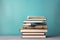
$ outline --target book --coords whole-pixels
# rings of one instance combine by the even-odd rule
[[[19,31],[24,32],[47,32],[47,29],[22,29]]]
[[[26,29],[47,29],[47,25],[42,25],[34,26],[34,27],[30,25],[24,25],[23,28]]]
[[[44,33],[22,33],[23,36],[44,36],[46,34]]]
[[[40,23],[44,23],[46,21],[24,21],[22,22],[31,23],[31,22],[38,23],[36,22]]]
[[[44,35],[46,33],[40,33],[42,32],[38,33],[21,33],[24,34],[43,34]]]
[[[47,19],[43,16],[28,16],[27,19]]]
[[[36,25],[34,26],[39,25],[46,25],[46,23],[31,23],[31,25]]]
[[[22,24],[25,25],[32,25],[28,23],[26,24]]]
[[[22,34],[22,36],[45,36],[42,34]]]
[[[37,21],[46,21],[46,19],[26,19],[29,21],[34,21],[32,20]]]
[[[46,38],[46,36],[22,36],[22,38]]]
[[[27,22],[24,22],[23,26],[24,25],[47,25],[47,23],[43,22],[45,23],[39,23],[35,22],[37,23],[33,22],[31,23]]]

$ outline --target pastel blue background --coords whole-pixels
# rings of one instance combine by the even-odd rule
[[[47,35],[50,36],[60,35],[60,0],[0,0],[0,35],[20,35],[21,33],[20,34],[19,30],[22,26],[23,25],[23,21],[27,19],[27,16],[43,16],[47,17],[48,21],[47,19],[48,30]]]

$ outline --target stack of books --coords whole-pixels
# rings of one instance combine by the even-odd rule
[[[29,16],[28,15],[27,20],[24,21],[22,29],[20,30],[22,33],[22,38],[46,38],[47,26],[46,20],[48,20],[43,16]]]

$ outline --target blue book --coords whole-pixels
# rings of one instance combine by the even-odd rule
[[[31,27],[32,25],[33,27],[39,25],[46,25],[46,23],[31,23]]]

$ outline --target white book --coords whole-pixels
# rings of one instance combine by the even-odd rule
[[[24,34],[43,34],[44,36],[44,33],[21,33]]]
[[[31,22],[29,23],[34,22],[42,23],[46,21],[23,21],[26,22]]]
[[[37,18],[41,18],[45,19],[45,17],[43,16],[27,16],[27,19]]]
[[[41,20],[41,19],[45,20],[47,19],[43,16],[27,16],[27,19],[36,19]]]
[[[46,38],[46,36],[22,36],[22,38]]]
[[[30,24],[22,24],[25,25],[32,25]]]
[[[22,29],[19,31],[24,32],[47,32],[47,29]]]
[[[29,20],[47,20],[45,19],[26,19]]]

